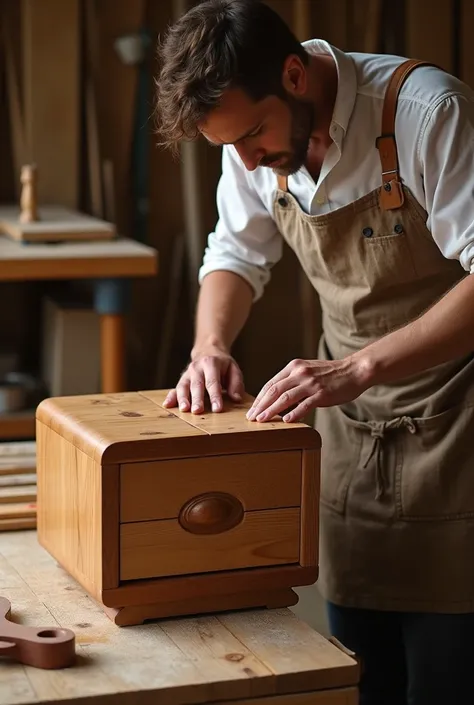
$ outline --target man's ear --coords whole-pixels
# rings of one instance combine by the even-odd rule
[[[307,72],[306,67],[298,56],[294,55],[289,55],[285,61],[282,76],[282,83],[285,90],[292,95],[297,96],[302,96],[306,92],[307,84]]]

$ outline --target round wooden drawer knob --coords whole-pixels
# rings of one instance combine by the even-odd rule
[[[243,506],[237,498],[229,494],[213,492],[200,495],[189,500],[180,511],[179,522],[184,529],[194,534],[217,534],[231,529],[241,522],[244,514]]]

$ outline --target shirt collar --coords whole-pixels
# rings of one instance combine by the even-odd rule
[[[356,100],[357,90],[357,80],[355,67],[351,57],[347,54],[323,40],[317,39],[313,39],[302,43],[304,47],[309,54],[319,54],[324,53],[332,56],[336,65],[338,76],[338,83],[337,94],[333,112],[332,121],[340,126],[346,134]]]

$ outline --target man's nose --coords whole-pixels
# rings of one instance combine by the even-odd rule
[[[261,160],[265,153],[263,149],[258,149],[252,148],[241,144],[236,146],[237,151],[245,166],[248,171],[254,171],[258,167]]]

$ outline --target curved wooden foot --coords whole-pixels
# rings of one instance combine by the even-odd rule
[[[263,608],[274,609],[295,606],[299,600],[298,596],[291,588],[272,592],[258,593],[244,593],[237,595],[228,595],[203,598],[174,603],[143,604],[116,608],[103,607],[104,611],[117,626],[129,626],[142,624],[147,620],[160,619],[181,616],[194,616],[198,615],[255,608]]]

